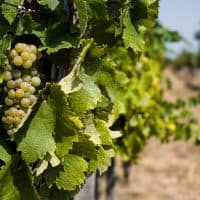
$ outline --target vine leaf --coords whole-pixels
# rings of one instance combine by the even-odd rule
[[[93,116],[91,115],[89,116],[87,116],[84,120],[84,128],[85,126],[84,134],[88,136],[89,136],[89,140],[93,142],[96,145],[100,145],[101,143],[100,137],[100,133],[98,132],[96,128],[93,120]]]
[[[11,35],[5,34],[6,35],[1,35],[1,32],[0,35],[0,85],[3,81],[3,70],[4,72],[3,66],[8,63],[8,59],[6,55],[7,50],[10,48],[11,44]]]
[[[31,200],[39,200],[39,197],[32,183],[31,177],[31,173],[27,165],[23,162],[21,162],[18,156],[13,156],[0,171],[0,198],[3,200],[26,200],[27,198]]]
[[[103,145],[112,146],[113,144],[111,134],[110,128],[109,130],[107,123],[105,121],[97,119],[95,119],[95,124],[97,132],[100,133],[100,138],[102,146]]]
[[[57,0],[37,0],[38,3],[42,5],[47,6],[49,9],[54,10],[55,10],[58,5],[59,5],[59,1]]]
[[[83,61],[84,60],[87,53],[93,42],[93,40],[87,40],[87,45],[83,47],[83,48],[73,67],[72,71],[57,84],[60,85],[63,92],[66,94],[72,93],[78,91],[82,86],[82,81],[80,75],[80,68]]]
[[[84,35],[85,31],[86,31],[88,22],[89,20],[88,5],[86,1],[84,0],[75,0],[75,3],[78,11],[80,24],[81,34],[82,35]]]
[[[88,165],[86,161],[82,158],[76,155],[71,154],[67,154],[64,158],[61,166],[54,168],[49,169],[47,176],[49,182],[55,182],[57,186],[59,189],[63,189],[69,191],[73,191],[77,189],[81,186],[80,185],[84,183],[86,177],[85,175],[85,171],[86,173],[88,169]]]
[[[22,156],[24,160],[28,163],[34,162],[40,159],[42,160],[46,154],[47,153],[53,153],[56,148],[56,145],[54,140],[52,136],[54,133],[56,119],[54,110],[52,106],[49,102],[44,101],[39,107],[37,112],[32,116],[31,115],[32,119],[29,123],[29,119],[25,124],[25,127],[19,130],[19,133],[15,133],[20,135],[23,134],[24,136],[21,140],[18,146],[17,150],[22,152]]]
[[[137,26],[145,26],[146,28],[150,28],[154,26],[155,24],[155,20],[158,16],[159,8],[159,0],[138,0],[135,4],[133,8],[133,10],[134,16],[133,14],[132,18],[134,22]]]
[[[23,4],[23,0],[5,0],[3,4],[1,5],[1,9],[2,13],[7,21],[11,24],[13,23],[17,15],[17,8],[18,6]],[[8,5],[11,4],[15,6]]]
[[[123,37],[126,48],[132,48],[134,50],[138,51],[142,51],[144,48],[144,42],[143,40],[136,30],[136,29],[132,23],[131,20],[130,14],[130,10],[126,10],[123,17],[123,23],[125,28],[124,29],[123,33]]]
[[[83,84],[82,88],[80,90],[69,95],[69,101],[70,107],[78,116],[82,116],[83,115],[89,110],[94,109],[97,105],[98,101],[102,100],[101,99],[101,94],[100,90],[97,86],[91,79],[91,77],[83,73],[81,77]]]
[[[89,11],[89,13],[91,17],[91,20],[97,21],[108,20],[108,15],[107,8],[105,4],[105,2],[108,0],[87,0],[88,5],[90,13]]]
[[[60,86],[54,83],[51,87],[50,92],[49,101],[54,108],[56,115],[55,137],[56,145],[56,154],[57,156],[62,158],[65,154],[67,154],[70,149],[72,148],[74,140],[75,141],[77,141],[77,134],[76,136],[77,131],[83,127],[83,125],[81,121],[78,116],[74,116],[76,115],[70,110],[68,103],[68,95],[66,94],[62,91]]]
[[[8,148],[4,142],[2,141],[0,141],[0,160],[1,160],[6,163],[7,162],[9,161],[11,157],[10,152]],[[1,137],[0,140],[2,139]]]
[[[114,153],[113,149],[104,150],[103,147],[99,147],[99,148],[96,152],[96,159],[94,159],[89,162],[89,172],[93,172],[97,167],[100,173],[101,174],[107,170],[108,166],[112,165],[111,164],[111,158],[114,157]]]

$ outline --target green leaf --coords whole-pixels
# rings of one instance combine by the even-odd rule
[[[56,168],[51,168],[48,173],[48,181],[53,182],[51,181],[55,182],[58,188],[59,189],[63,189],[69,191],[73,191],[79,188],[84,182],[86,177],[85,176],[85,171],[86,173],[88,169],[88,165],[86,161],[82,158],[78,156],[70,154],[69,154],[65,156],[63,160],[62,165]]]
[[[77,141],[77,133],[79,129],[83,128],[83,125],[81,121],[78,116],[74,116],[76,115],[70,110],[68,102],[68,95],[64,93],[59,85],[54,84],[51,86],[49,100],[54,108],[56,117],[55,133],[56,147],[56,153],[59,157],[63,157],[72,148],[74,140],[75,141]]]
[[[2,13],[7,21],[11,24],[13,23],[17,15],[17,7],[21,5],[22,5],[24,0],[5,0],[3,4],[1,5],[1,9]],[[12,6],[8,4],[16,5],[14,6]]]
[[[100,145],[101,143],[100,137],[100,133],[97,130],[94,123],[94,117],[91,115],[87,116],[83,121],[84,121],[84,128],[85,126],[84,133],[85,135],[89,136],[89,140],[93,142],[96,145]]]
[[[86,31],[89,19],[88,5],[86,1],[84,0],[77,0],[73,1],[75,2],[77,10],[78,10],[79,19],[80,23],[81,35],[84,35],[85,31]]]
[[[15,134],[25,135],[24,136],[19,143],[17,150],[21,151],[23,159],[28,163],[34,162],[38,160],[39,159],[43,159],[47,152],[48,153],[52,153],[56,149],[56,145],[52,135],[54,134],[56,119],[55,111],[50,103],[44,101],[39,107],[37,111],[31,117],[32,119],[29,118],[28,122],[25,123],[25,127],[19,130],[19,132]]]
[[[105,4],[105,2],[108,0],[87,0],[88,6],[90,10],[90,13],[89,13],[92,20],[96,21],[101,20],[99,21],[106,20],[108,19],[108,15],[107,8]]]
[[[83,48],[73,67],[72,71],[60,81],[59,82],[58,84],[61,86],[62,91],[66,94],[72,93],[78,91],[82,86],[82,81],[80,75],[80,68],[83,61],[84,60],[87,53],[93,42],[93,40],[87,40],[87,45],[83,47]]]
[[[85,115],[84,114],[88,111],[95,108],[97,106],[97,102],[101,100],[101,93],[99,89],[91,79],[90,77],[85,74],[82,74],[81,78],[83,82],[83,84],[82,88],[78,91],[69,95],[69,100],[70,108],[79,116]]]
[[[74,142],[77,142],[78,140],[78,139],[77,135],[69,136],[67,136],[63,135],[63,136],[59,138],[60,137],[57,137],[56,142],[56,154],[60,157],[64,157],[73,147]]]
[[[35,22],[30,14],[27,13],[25,14],[19,18],[16,31],[15,30],[15,34],[20,36],[21,35],[28,34],[32,34],[34,29],[36,29],[39,25],[39,24]]]
[[[104,145],[112,146],[113,142],[112,144],[111,132],[109,128],[108,127],[107,123],[105,121],[97,119],[95,119],[95,123],[96,129],[100,136],[101,144]]]
[[[78,91],[80,88],[81,90],[82,85],[82,81],[80,77],[79,76],[79,68],[75,68],[75,66],[70,73],[59,82],[59,84],[61,87],[62,91],[66,94],[72,93]]]
[[[142,51],[144,48],[144,42],[143,40],[132,23],[131,20],[130,14],[130,10],[126,10],[123,17],[123,22],[125,29],[124,27],[123,36],[124,43],[126,48],[130,48],[129,47],[136,51]]]
[[[5,200],[28,200],[26,199],[35,200],[39,200],[39,197],[32,183],[31,177],[31,173],[27,165],[19,160],[18,156],[14,156],[10,161],[6,163],[6,164],[0,172],[0,199]]]
[[[6,164],[11,158],[10,152],[8,148],[8,147],[3,141],[0,141],[0,160],[4,161]],[[0,138],[0,140],[2,140],[2,138]]]
[[[154,26],[155,24],[155,20],[157,19],[159,10],[159,0],[138,0],[134,5],[132,10],[132,14],[131,16],[134,22],[137,26],[145,26],[146,28],[150,28]]]
[[[8,65],[8,59],[6,55],[9,48],[10,48],[11,44],[11,35],[7,34],[3,35],[2,36],[0,32],[0,85],[3,81],[3,74],[4,70],[3,65],[4,67],[7,63]]]
[[[69,20],[67,16],[68,15],[62,15],[62,17],[56,18],[55,16],[55,19],[50,18],[47,25],[44,26],[42,25],[32,32],[38,37],[39,37],[42,43],[42,45],[39,49],[40,51],[45,50],[46,50],[48,54],[51,54],[56,53],[61,50],[64,49],[68,49],[74,47],[78,48],[81,42],[80,37],[77,33],[71,34],[69,30],[70,23],[69,25]]]
[[[98,151],[97,149],[97,155],[96,159],[90,161],[89,164],[89,172],[94,172],[97,167],[100,173],[101,174],[107,170],[108,166],[110,166],[111,162],[111,158],[114,157],[114,153],[113,149],[104,150],[102,147],[99,147]]]
[[[89,137],[85,135],[81,135],[81,137],[80,135],[78,141],[73,144],[73,149],[69,152],[72,154],[78,155],[79,156],[87,160],[89,160],[96,159],[97,151],[96,146],[93,142],[89,140]]]
[[[58,5],[59,5],[59,1],[57,0],[37,0],[38,3],[42,5],[47,6],[49,9],[54,10],[55,10]]]

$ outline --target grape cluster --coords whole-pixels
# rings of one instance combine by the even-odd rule
[[[37,49],[35,45],[29,45],[22,43],[17,43],[14,48],[10,51],[9,56],[11,64],[7,65],[5,69],[4,76],[4,92],[6,93],[5,102],[6,108],[4,112],[4,116],[2,117],[2,121],[4,125],[7,130],[11,130],[17,128],[26,115],[27,111],[30,106],[34,105],[37,100],[36,94],[37,88],[40,86],[41,82],[40,76],[37,67],[35,66],[35,62],[38,58],[38,53]]]

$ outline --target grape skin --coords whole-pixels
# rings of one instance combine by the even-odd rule
[[[41,82],[40,78],[36,76],[34,77],[32,77],[31,81],[31,85],[35,87],[36,87],[40,86]]]
[[[14,80],[9,80],[7,83],[7,87],[11,89],[15,88],[16,86],[16,84]]]
[[[24,91],[22,89],[18,89],[15,93],[16,98],[19,99],[23,97],[24,97]]]
[[[10,52],[9,56],[11,57],[9,58],[13,58],[17,56],[18,56],[18,54],[16,50],[14,49],[13,48]]]
[[[15,49],[17,53],[20,53],[25,49],[26,45],[27,44],[22,43],[18,43],[15,45]]]
[[[31,76],[37,76],[38,74],[38,70],[36,68],[32,68],[30,72]]]
[[[20,87],[20,86],[23,81],[21,78],[15,80],[16,87]]]
[[[16,56],[15,58],[14,56],[13,63],[13,64],[17,66],[21,66],[23,63],[23,58],[22,60],[21,56]]]
[[[16,79],[17,79],[21,77],[21,71],[17,69],[16,69],[12,71],[12,76]]]
[[[21,106],[26,108],[30,106],[31,104],[31,102],[29,98],[22,98],[21,102]]]
[[[28,56],[30,56],[30,60],[33,62],[35,62],[37,58],[35,54],[32,53]]]
[[[23,67],[26,69],[28,69],[32,67],[32,60],[30,59],[28,60],[27,60],[23,63]]]
[[[14,103],[14,101],[8,97],[6,97],[5,100],[5,104],[8,106],[12,106]]]
[[[24,92],[28,92],[29,90],[30,84],[26,82],[22,82],[20,85],[20,87]]]
[[[12,73],[8,71],[5,71],[4,74],[4,81],[8,81],[12,79]]]
[[[15,93],[14,89],[12,89],[8,91],[8,97],[12,99],[16,98],[15,97]]]
[[[16,116],[18,111],[15,107],[12,107],[7,110],[7,115],[12,116],[10,117],[15,117]]]
[[[31,76],[27,74],[24,74],[22,78],[24,80],[22,81],[29,82],[31,81]]]
[[[30,58],[30,54],[28,53],[29,52],[23,51],[21,54],[22,59],[25,61],[29,59]]]

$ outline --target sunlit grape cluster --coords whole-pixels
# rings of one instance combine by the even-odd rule
[[[6,129],[10,130],[17,128],[26,115],[27,111],[30,106],[34,105],[37,100],[36,94],[37,90],[41,83],[40,75],[36,66],[35,67],[35,63],[38,58],[38,54],[37,49],[35,45],[29,45],[22,43],[17,43],[13,49],[9,53],[10,64],[6,66],[4,74],[4,92],[7,94],[4,100],[6,107],[5,106],[4,116],[2,117],[2,121]]]

